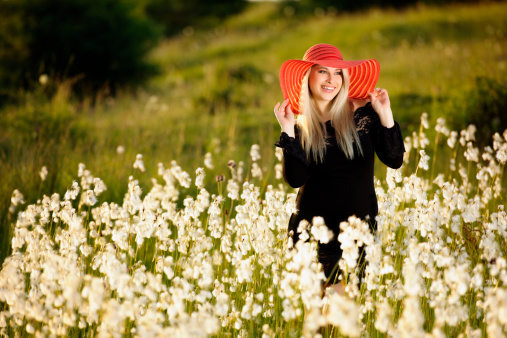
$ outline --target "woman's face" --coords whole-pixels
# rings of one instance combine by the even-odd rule
[[[317,64],[312,67],[309,78],[309,87],[313,98],[316,102],[317,106],[322,107],[328,104],[336,97],[342,86],[343,81],[342,70],[338,68],[327,67]]]

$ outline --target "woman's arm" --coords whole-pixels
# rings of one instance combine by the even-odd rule
[[[277,103],[274,109],[275,114],[282,130],[280,140],[274,144],[277,146],[283,148],[283,175],[284,179],[291,187],[296,188],[301,187],[305,182],[307,177],[308,165],[304,151],[299,140],[296,136],[295,118],[290,106],[288,99],[281,104]]]
[[[400,168],[403,163],[403,157],[405,150],[402,134],[399,126],[395,121],[391,128],[386,128],[379,122],[378,122],[377,128],[372,128],[370,135],[375,151],[379,159],[390,168],[396,169]]]
[[[390,102],[387,90],[378,88],[372,93],[369,93],[370,98],[372,106],[378,115],[381,123],[384,127],[389,128],[393,127],[395,123],[394,122],[393,114],[390,106]]]
[[[290,137],[295,137],[294,127],[295,125],[295,117],[292,111],[291,107],[289,103],[289,99],[287,99],[280,105],[279,101],[276,105],[274,109],[275,115],[282,129],[282,132],[284,132]]]
[[[377,155],[382,162],[388,166],[394,169],[401,167],[403,160],[403,155],[405,151],[403,139],[400,127],[394,120],[392,111],[390,106],[390,102],[387,90],[377,88],[374,92],[369,94],[373,108],[379,117],[380,121],[378,126],[376,128],[372,128],[370,137],[371,137]]]
[[[280,141],[275,143],[275,145],[283,149],[283,175],[285,182],[294,188],[298,188],[304,185],[306,181],[308,172],[308,167],[309,165],[299,139],[296,137],[291,137],[283,131],[280,137]],[[296,133],[294,129],[292,133]]]

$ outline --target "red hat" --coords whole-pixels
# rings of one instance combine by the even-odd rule
[[[369,92],[372,92],[379,78],[380,68],[378,61],[374,59],[353,61],[344,61],[340,51],[337,47],[327,44],[318,44],[309,48],[306,52],[302,60],[288,60],[283,63],[280,70],[280,84],[285,99],[289,99],[292,109],[295,114],[301,114],[301,108],[299,104],[302,82],[306,73],[313,65],[318,64],[328,67],[344,69],[343,68],[349,69],[350,81],[348,96],[354,98],[367,98]]]

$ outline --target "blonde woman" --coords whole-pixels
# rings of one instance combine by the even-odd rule
[[[284,180],[292,187],[300,188],[297,197],[297,212],[291,216],[288,228],[294,244],[299,240],[298,225],[303,219],[311,223],[315,216],[323,216],[326,226],[334,232],[334,240],[319,246],[319,260],[322,265],[329,284],[339,283],[334,287],[340,291],[337,264],[341,256],[340,244],[337,240],[340,222],[345,221],[353,215],[369,222],[374,230],[378,208],[373,179],[375,152],[383,163],[392,168],[398,168],[402,165],[404,149],[402,134],[398,124],[394,121],[388,94],[385,89],[374,88],[379,76],[379,63],[375,60],[344,61],[337,47],[326,44],[318,44],[308,49],[302,60],[289,60],[283,63],[280,70],[280,82],[285,101],[276,105],[274,111],[282,130],[280,141],[275,144],[283,149]]]

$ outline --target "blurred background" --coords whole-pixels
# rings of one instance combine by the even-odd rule
[[[150,179],[157,176],[157,163],[162,162],[167,167],[173,159],[193,176],[197,167],[203,167],[204,153],[212,153],[215,175],[228,174],[228,160],[249,162],[248,152],[252,144],[260,144],[264,174],[263,185],[274,184],[274,143],[279,137],[280,129],[273,115],[273,107],[282,97],[278,82],[278,71],[282,62],[291,58],[301,59],[307,48],[317,43],[330,43],[339,47],[346,60],[376,58],[382,67],[378,85],[388,89],[396,119],[406,136],[419,129],[421,114],[426,111],[432,124],[443,116],[449,129],[459,131],[471,123],[477,125],[476,140],[481,147],[490,144],[494,132],[503,132],[507,127],[507,3],[499,1],[303,0],[296,1],[188,0],[0,0],[0,264],[8,253],[13,214],[8,211],[13,190],[18,189],[24,196],[25,205],[53,193],[63,194],[77,177],[78,164],[82,163],[109,187],[98,201],[122,201],[130,174],[135,176],[146,191],[152,184]],[[143,154],[147,172],[140,173],[132,167],[137,154]],[[377,166],[376,177],[383,178],[384,168]],[[435,138],[434,129],[427,130],[428,138]],[[427,151],[431,154],[440,150],[436,147]]]

